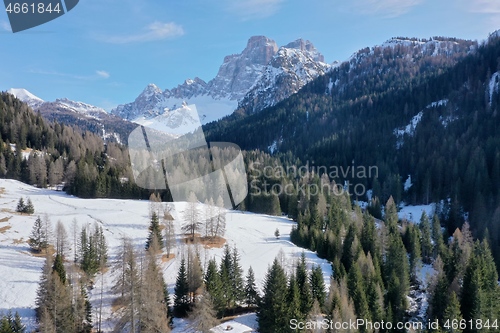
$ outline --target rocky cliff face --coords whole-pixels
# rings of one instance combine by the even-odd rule
[[[172,89],[163,91],[153,84],[148,85],[142,93],[132,103],[120,105],[111,112],[127,120],[142,119],[160,115],[177,109],[184,104],[196,104],[201,119],[203,123],[220,118],[231,113],[238,107],[249,108],[253,112],[257,112],[268,106],[272,105],[296,92],[305,84],[314,78],[326,72],[331,67],[324,63],[324,58],[315,48],[311,42],[299,39],[279,49],[276,42],[264,36],[255,36],[250,38],[245,48],[241,53],[226,56],[215,78],[207,82],[199,78],[189,79],[182,84]]]
[[[239,104],[239,108],[243,108],[248,113],[252,113],[257,112],[267,107],[272,106],[300,90],[304,85],[320,75],[325,74],[332,66],[323,62],[324,58],[315,48],[311,42],[300,39],[280,48],[268,64],[263,73],[252,87],[246,94]]]
[[[263,73],[266,66],[277,52],[278,47],[274,41],[264,36],[253,36],[248,42],[247,46],[241,54],[226,56],[221,66],[217,75],[209,84],[209,88],[212,94],[218,97],[228,98],[232,100],[238,100],[242,98],[255,83]]]

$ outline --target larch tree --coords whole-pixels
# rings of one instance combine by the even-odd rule
[[[140,320],[141,332],[148,333],[164,332],[166,333],[170,332],[168,313],[168,305],[165,300],[164,288],[165,284],[162,273],[156,262],[156,257],[152,251],[148,251],[146,258],[146,267],[144,271],[141,287],[141,299],[143,300],[141,303],[141,315]]]
[[[167,253],[167,256],[170,257],[170,255],[175,247],[176,243],[175,231],[174,220],[170,213],[171,212],[166,212],[163,217],[164,233],[165,249]]]
[[[221,196],[219,196],[216,202],[216,207],[215,228],[215,235],[219,237],[223,237],[225,233],[226,229],[226,209],[224,208],[224,204],[223,200]]]
[[[205,228],[205,237],[212,239],[216,236],[216,215],[215,217],[216,208],[214,202],[212,198],[209,199],[211,200],[205,200],[204,215],[205,225],[204,230]]]
[[[197,332],[206,333],[211,333],[213,328],[219,324],[216,315],[216,311],[210,295],[206,290],[204,290],[199,301],[195,304],[193,309],[189,316],[192,321],[191,327]]]
[[[136,332],[140,316],[141,304],[141,284],[140,280],[141,276],[141,270],[137,262],[137,255],[130,240],[128,239],[124,239],[122,248],[119,256],[120,260],[121,271],[118,279],[112,289],[119,297],[119,302],[122,306],[120,313],[120,317],[114,328],[114,332],[122,332],[125,326],[130,326],[132,332]]]
[[[200,211],[198,207],[198,202],[196,196],[194,192],[190,192],[186,208],[184,211],[184,218],[185,222],[182,229],[185,233],[189,234],[191,239],[194,240],[195,234],[199,231],[202,224],[200,220]]]
[[[60,220],[58,220],[56,224],[55,234],[56,238],[56,250],[57,254],[60,254],[63,258],[65,257],[65,253],[68,247],[68,235],[66,230],[64,226]]]
[[[203,282],[203,272],[200,259],[199,254],[194,251],[190,246],[187,252],[187,273],[188,279],[189,293],[191,296],[191,302],[194,303],[196,302],[196,296],[200,291],[201,286],[202,288]]]

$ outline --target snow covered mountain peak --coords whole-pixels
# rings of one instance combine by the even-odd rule
[[[175,88],[163,90],[152,84],[147,86],[134,102],[119,106],[110,112],[127,120],[148,119],[167,113],[171,113],[181,107],[184,102],[188,104],[196,104],[197,109],[200,113],[200,120],[204,123],[215,120],[232,113],[239,106],[247,106],[241,101],[250,100],[249,94],[253,96],[259,95],[259,102],[252,105],[252,111],[257,111],[276,103],[296,92],[309,81],[329,70],[330,65],[324,63],[324,58],[309,40],[298,39],[283,47],[279,48],[275,41],[265,36],[254,36],[249,38],[245,47],[241,53],[225,56],[215,78],[207,82],[197,77],[186,80]],[[277,79],[276,75],[287,76],[286,80]]]
[[[96,116],[103,113],[107,114],[107,113],[104,109],[85,103],[77,101],[73,101],[66,98],[60,98],[62,99],[57,99],[53,103],[62,107],[64,107],[76,112],[88,115]]]
[[[267,107],[272,106],[284,99],[300,90],[304,85],[320,75],[324,74],[332,68],[332,66],[323,62],[324,58],[322,54],[318,52],[311,42],[299,39],[280,48],[268,64],[263,73],[239,104],[239,108],[244,108],[247,112],[252,113],[257,112]]]
[[[215,97],[224,98],[228,98],[232,100],[240,100],[248,91],[262,74],[265,67],[276,53],[278,49],[276,42],[264,36],[254,36],[249,39],[245,48],[240,54],[235,54],[225,57],[223,63],[220,67],[217,76],[209,82],[209,89]]]
[[[149,84],[148,84],[141,94],[142,95],[146,97],[149,97],[155,94],[162,93],[162,91],[159,87],[152,83],[151,83]]]
[[[22,88],[12,88],[7,91],[7,93],[8,93],[15,96],[15,97],[29,105],[30,107],[34,108],[44,103],[44,102],[45,101],[38,97],[27,90]]]
[[[304,40],[300,38],[286,45],[285,48],[296,49],[303,51],[306,51],[310,53],[315,61],[324,62],[325,62],[324,57],[315,47],[309,40]]]

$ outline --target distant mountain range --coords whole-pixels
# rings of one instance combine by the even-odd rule
[[[330,70],[333,66],[324,62],[324,56],[319,53],[311,42],[299,39],[279,48],[275,41],[264,36],[254,36],[249,39],[246,47],[241,53],[226,56],[215,78],[207,82],[199,78],[189,79],[172,89],[163,91],[154,84],[149,84],[133,102],[118,106],[109,113],[102,109],[85,103],[72,101],[65,98],[47,102],[24,89],[12,89],[8,91],[40,113],[46,118],[68,124],[73,124],[100,135],[105,139],[121,142],[136,125],[132,123],[149,124],[154,117],[162,123],[170,124],[178,122],[187,105],[195,104],[199,117],[199,121],[204,124],[217,120],[232,113],[238,109],[246,113],[253,113],[273,105],[295,93],[307,83]],[[183,121],[185,126],[189,126],[189,122],[198,122],[198,119],[189,119]]]
[[[113,109],[111,113],[131,121],[148,119],[181,108],[183,104],[195,104],[203,124],[219,119],[230,114],[237,109],[243,109],[247,112],[256,112],[273,105],[299,90],[308,82],[331,69],[332,65],[324,63],[324,57],[319,53],[311,42],[300,39],[278,48],[276,42],[264,36],[255,36],[250,38],[245,49],[241,53],[226,56],[215,78],[207,82],[197,77],[193,79],[188,79],[182,84],[172,89],[163,91],[154,84],[148,85],[140,95],[132,102]]]
[[[104,139],[121,143],[126,137],[137,125],[122,119],[106,112],[105,110],[95,106],[81,102],[76,102],[65,98],[57,99],[54,101],[45,101],[25,89],[19,88],[13,88],[6,91],[27,104],[35,111],[39,112],[45,118],[52,121],[56,121],[60,123],[74,125],[99,135]]]

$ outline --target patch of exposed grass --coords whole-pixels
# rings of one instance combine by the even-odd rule
[[[0,223],[7,222],[11,219],[12,216],[7,216],[9,217],[5,217],[0,219]]]
[[[9,224],[8,226],[0,227],[0,233],[4,233],[8,230],[12,228],[11,227]]]

